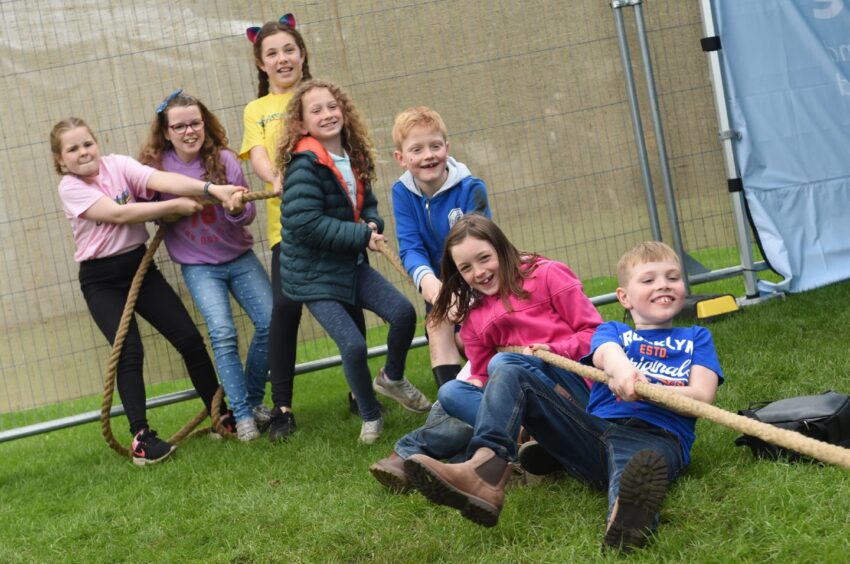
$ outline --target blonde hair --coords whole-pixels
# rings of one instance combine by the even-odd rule
[[[625,287],[628,283],[629,277],[633,268],[638,265],[653,262],[660,262],[670,260],[674,261],[681,268],[680,259],[674,250],[668,245],[662,242],[656,241],[648,241],[639,244],[632,248],[622,255],[617,264],[617,271],[618,283],[620,287]]]
[[[443,120],[437,112],[425,106],[418,106],[405,109],[396,116],[392,130],[392,137],[396,150],[401,151],[404,142],[414,127],[423,127],[435,132],[439,132],[445,140],[447,137],[447,131]]]
[[[348,154],[355,173],[364,183],[372,183],[376,180],[374,148],[364,122],[349,96],[342,89],[330,82],[318,80],[312,80],[302,84],[294,94],[287,108],[287,116],[278,147],[276,162],[277,167],[283,176],[291,158],[291,153],[299,141],[307,135],[303,133],[306,129],[303,118],[303,98],[306,93],[317,88],[327,89],[340,106],[343,115],[344,125],[341,134],[342,145]]]
[[[94,133],[83,119],[75,117],[70,117],[56,123],[52,129],[50,135],[50,145],[52,153],[54,157],[54,166],[58,175],[62,176],[67,174],[59,163],[62,149],[61,136],[68,131],[81,127],[85,127],[96,143],[99,143]]]

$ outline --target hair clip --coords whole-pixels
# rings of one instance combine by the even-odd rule
[[[294,30],[296,26],[296,21],[292,13],[287,13],[279,18],[278,22],[283,25],[287,26]],[[258,35],[262,28],[258,26],[253,26],[246,29],[246,35],[251,43],[255,43],[256,39]]]
[[[167,107],[170,102],[172,101],[183,92],[183,88],[177,88],[172,92],[157,106],[156,111],[157,115],[161,114]]]

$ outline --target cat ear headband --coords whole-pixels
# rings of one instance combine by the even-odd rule
[[[296,22],[294,17],[292,13],[287,13],[278,20],[280,24],[285,25],[289,27],[294,30],[296,26]],[[262,27],[255,26],[247,28],[246,33],[247,37],[251,43],[254,43]]]

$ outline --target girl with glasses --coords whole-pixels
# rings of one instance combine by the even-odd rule
[[[217,370],[232,410],[221,421],[230,430],[234,429],[240,441],[251,441],[261,436],[257,420],[263,423],[269,420],[268,409],[263,406],[268,367],[268,337],[272,303],[272,290],[268,275],[252,250],[254,240],[247,226],[257,217],[254,203],[242,203],[228,211],[219,205],[208,205],[189,216],[179,218],[168,226],[165,242],[172,260],[179,264],[186,284],[207,325]],[[145,146],[141,151],[140,162],[159,169],[179,173],[209,182],[224,182],[242,186],[246,183],[235,153],[229,149],[225,130],[219,121],[201,102],[178,89],[166,98],[156,111]],[[254,334],[249,346],[244,368],[238,352],[238,337],[230,300],[231,293],[253,323]]]

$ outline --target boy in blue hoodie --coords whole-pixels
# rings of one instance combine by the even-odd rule
[[[472,176],[468,168],[448,155],[449,149],[445,124],[438,113],[424,106],[407,108],[396,117],[392,132],[395,147],[394,158],[405,171],[392,188],[393,207],[401,260],[426,302],[426,310],[429,311],[441,288],[439,267],[445,238],[452,226],[466,213],[480,213],[491,218],[485,183],[480,179]],[[447,322],[426,325],[432,369],[438,387],[457,376],[461,368],[461,359],[455,337],[454,325]]]

